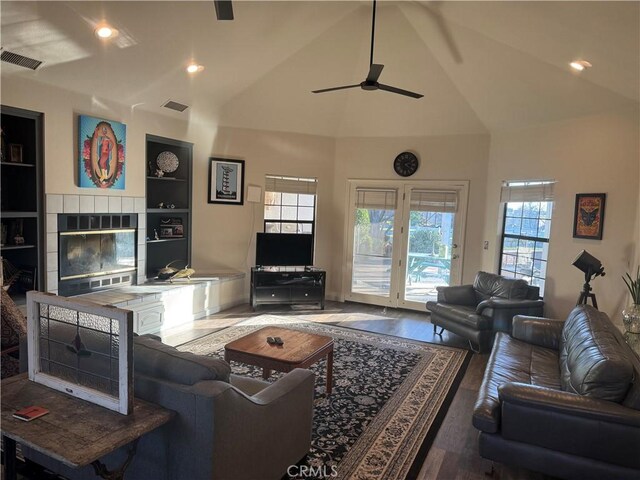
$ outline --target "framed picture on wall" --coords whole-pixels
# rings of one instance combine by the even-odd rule
[[[126,125],[120,122],[83,115],[79,115],[78,120],[79,124],[78,129],[79,167],[79,187],[86,188],[116,189],[121,190],[125,188],[126,131]]]
[[[602,240],[603,232],[606,194],[605,193],[576,194],[573,231],[573,237],[578,238],[593,239]]]
[[[244,160],[232,160],[210,157],[209,174],[208,203],[218,204],[243,205],[244,175]]]

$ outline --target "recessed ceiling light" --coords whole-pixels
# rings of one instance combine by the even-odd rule
[[[204,66],[194,63],[192,63],[187,66],[186,71],[191,74],[203,71],[204,70]]]
[[[570,63],[571,68],[579,72],[583,71],[588,68],[589,68],[593,65],[591,63],[585,60],[575,60]]]
[[[108,39],[117,36],[118,32],[115,28],[103,23],[97,26],[95,30],[96,36],[102,39]]]

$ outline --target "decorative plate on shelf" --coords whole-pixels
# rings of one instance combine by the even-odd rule
[[[173,153],[168,151],[164,151],[159,154],[156,161],[158,168],[165,173],[171,173],[176,171],[179,165],[179,160],[177,156]]]

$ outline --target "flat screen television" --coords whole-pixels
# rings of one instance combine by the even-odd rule
[[[257,233],[256,250],[256,265],[261,266],[313,266],[313,235],[309,234]]]

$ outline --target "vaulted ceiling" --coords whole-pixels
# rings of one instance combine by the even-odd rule
[[[517,128],[627,107],[638,108],[640,97],[640,2],[434,2],[382,1],[378,7],[374,62],[386,65],[379,82],[425,94],[417,100],[381,91],[347,90],[313,95],[310,90],[362,82],[369,71],[371,1],[283,1],[234,1],[235,21],[216,21],[213,1],[107,2],[15,2],[1,1],[1,40],[3,49],[45,61],[36,72],[2,62],[2,77],[24,77],[138,108],[194,121],[204,119],[221,125],[335,136],[388,136],[470,134]],[[96,24],[107,19],[121,34],[109,43],[99,40],[93,33]],[[567,67],[571,59],[587,58],[594,66],[579,75]],[[192,106],[182,115],[159,107],[169,98]],[[205,70],[191,77],[184,70],[191,59],[205,66]]]

